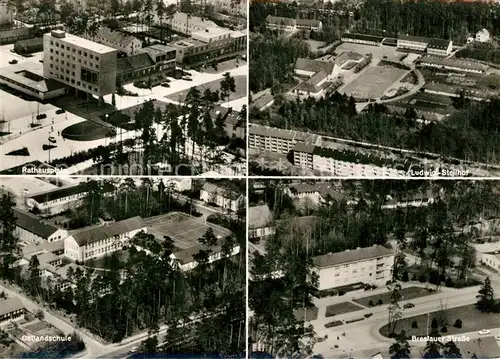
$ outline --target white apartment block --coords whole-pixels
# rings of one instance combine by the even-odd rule
[[[268,151],[277,153],[288,154],[295,146],[299,142],[317,146],[321,144],[321,137],[318,135],[302,132],[290,130],[287,130],[254,124],[251,124],[249,128],[249,148],[264,151]]]
[[[421,51],[426,51],[427,47],[429,44],[430,40],[426,38],[422,37],[414,36],[409,36],[403,35],[398,37],[397,42],[397,47],[407,49]]]
[[[117,50],[111,47],[107,46],[76,36],[67,33],[61,30],[54,30],[49,33],[44,34],[44,77],[58,81],[77,90],[100,98],[115,91],[116,85]]]
[[[87,194],[86,187],[80,185],[76,186],[66,187],[49,192],[36,195],[26,199],[27,208],[39,210],[43,215],[52,215],[60,213],[77,206],[80,202]]]
[[[447,56],[451,54],[453,46],[452,45],[452,41],[450,40],[436,39],[431,39],[427,48],[427,52],[429,55],[442,56]]]
[[[370,177],[374,176],[379,177],[405,176],[405,171],[388,167],[381,167],[376,165],[342,161],[333,158],[320,156],[315,154],[313,157],[313,170],[320,171],[326,173],[330,173],[337,176],[351,176]]]
[[[488,266],[498,271],[500,271],[500,254],[499,252],[495,252],[493,253],[483,253],[481,257],[481,261]]]
[[[321,291],[344,286],[360,283],[375,285],[385,285],[386,282],[391,279],[391,271],[394,264],[394,253],[392,250],[379,245],[375,245],[371,247],[360,248],[353,250],[347,250],[342,252],[326,254],[312,258],[315,267],[315,271],[319,277],[319,281],[318,290]]]
[[[40,244],[50,242],[60,241],[64,239],[68,236],[68,232],[53,225],[34,215],[33,214],[17,208],[12,209],[16,220],[15,234],[19,241],[36,244]]]
[[[147,226],[140,217],[134,217],[122,221],[109,224],[84,230],[67,237],[64,242],[64,255],[72,260],[81,262],[101,257],[105,255],[121,249],[138,233],[142,231],[147,232]]]

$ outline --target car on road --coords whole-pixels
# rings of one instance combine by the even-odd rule
[[[164,82],[160,84],[162,85],[160,86],[165,87],[170,87],[170,84],[168,82]]]
[[[133,348],[129,349],[129,352],[132,353],[136,353],[137,352],[139,348],[137,347],[131,347]]]
[[[495,340],[498,341],[500,341],[500,335],[496,335],[498,336],[495,336]]]
[[[49,142],[52,143],[56,143],[57,142],[55,138],[56,137],[50,136],[48,139]]]
[[[43,59],[40,59],[39,62],[42,63],[43,63]]]
[[[189,81],[193,81],[191,77],[187,76],[185,76],[181,78],[183,79],[181,80]]]
[[[11,60],[10,59],[9,64],[16,64],[19,62],[15,59]]]
[[[38,120],[44,119],[47,118],[47,115],[43,113],[36,116],[37,121]]]
[[[478,334],[481,335],[487,335],[491,333],[491,331],[486,329],[485,329],[478,331]]]
[[[64,114],[66,111],[63,109],[58,109],[56,112],[56,114]]]
[[[407,303],[405,304],[404,304],[403,308],[406,309],[413,308],[416,306],[412,303]]]

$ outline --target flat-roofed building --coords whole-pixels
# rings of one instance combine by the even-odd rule
[[[68,236],[68,231],[61,229],[31,213],[25,211],[17,208],[13,208],[14,216],[16,219],[16,225],[15,234],[19,240],[30,243],[39,244],[46,242],[60,241]]]
[[[176,48],[174,47],[160,44],[156,44],[140,49],[139,52],[145,53],[154,61],[155,67],[155,71],[159,72],[163,72],[170,73],[175,71],[176,61]]]
[[[384,37],[370,35],[354,33],[344,33],[341,38],[341,41],[361,44],[375,46],[381,46],[383,39],[384,41]]]
[[[125,34],[119,31],[115,31],[105,26],[101,26],[95,36],[85,36],[86,39],[108,46],[117,50],[129,56],[137,54],[142,47],[142,41],[135,37],[130,35]]]
[[[41,37],[37,37],[39,38],[34,38],[30,39],[22,40],[15,42],[14,47],[14,51],[19,54],[29,54],[43,51],[43,38]]]
[[[443,56],[447,56],[451,54],[452,48],[452,41],[450,40],[438,39],[431,39],[428,45],[427,49],[427,53],[430,55]]]
[[[40,100],[47,100],[61,96],[67,93],[70,88],[71,87],[52,79],[44,78],[43,65],[39,63],[31,62],[23,62],[21,63],[0,68],[0,83],[27,95]]]
[[[331,78],[336,70],[336,65],[334,62],[317,60],[304,58],[298,58],[295,63],[294,70],[297,75],[311,77],[318,72],[323,71]]]
[[[19,298],[19,297],[15,296],[17,297],[13,297],[0,300],[0,325],[11,321],[15,321],[24,318],[24,314],[27,312],[24,305]]]
[[[117,50],[111,47],[76,36],[72,35],[61,30],[54,30],[49,33],[44,34],[44,77],[56,80],[77,90],[85,93],[89,96],[94,95],[102,99],[103,96],[115,92],[116,86]]]
[[[68,237],[64,241],[64,255],[69,258],[75,261],[81,262],[100,257],[118,250],[122,249],[124,245],[138,233],[142,231],[147,232],[147,226],[140,217],[134,217],[121,221],[82,230]]]
[[[373,246],[317,256],[312,258],[314,269],[319,278],[318,290],[322,291],[354,284],[360,283],[376,285],[384,285],[391,277],[391,271],[394,264],[394,250],[378,245]]]
[[[282,129],[254,124],[250,124],[249,129],[249,148],[264,151],[268,151],[277,153],[288,154],[295,146],[297,142],[301,142],[315,146],[320,145],[321,143],[321,136],[314,134],[291,130]]]
[[[428,38],[416,36],[404,35],[399,35],[397,41],[397,47],[400,48],[419,51],[426,51],[427,47],[428,46],[430,41]]]
[[[315,146],[308,144],[303,143],[299,142],[294,145],[293,152],[294,165],[303,168],[314,169],[313,156]]]
[[[454,58],[448,58],[450,59],[435,56],[431,56],[427,55],[418,60],[418,65],[426,67],[431,67],[449,70],[460,72],[484,73],[488,70],[488,66],[476,61],[456,59]]]

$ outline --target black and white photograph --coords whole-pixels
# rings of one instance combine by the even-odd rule
[[[499,358],[500,352],[500,181],[350,180],[254,180],[249,182],[249,349],[255,358],[401,359],[418,358]]]
[[[51,175],[62,173],[74,175],[179,175],[244,176],[246,172],[247,53],[246,0],[193,1],[151,0],[109,1],[87,0],[9,0],[0,2],[0,174]]]
[[[122,177],[90,178],[22,177],[1,177],[0,222],[1,233],[0,270],[0,358],[83,358],[88,359],[163,358],[246,358],[246,182],[241,180],[218,180],[177,177],[130,178]]]
[[[498,177],[500,173],[498,117],[500,110],[500,7],[497,1],[444,1],[349,0],[345,1],[251,1],[249,9],[249,174],[268,176],[406,177]]]

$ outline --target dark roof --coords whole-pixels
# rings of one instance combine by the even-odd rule
[[[85,230],[81,232],[74,234],[73,237],[80,247],[92,243],[96,242],[132,231],[147,227],[141,217],[137,216],[132,218],[131,218],[110,224],[97,227]]]
[[[294,147],[293,150],[293,151],[298,152],[303,152],[312,154],[314,151],[315,146],[301,142],[297,142]]]
[[[279,17],[268,15],[266,19],[267,24],[268,23],[272,23],[278,25],[284,25],[295,26],[296,24],[296,20],[294,19],[282,17]]]
[[[318,27],[321,25],[321,21],[317,20],[301,19],[296,19],[296,25],[299,26],[303,26]]]
[[[398,40],[404,40],[408,41],[417,42],[428,44],[430,40],[428,38],[424,37],[415,36],[407,35],[399,35],[398,38]]]
[[[445,50],[447,49],[451,41],[452,40],[436,39],[431,39],[429,43],[428,48]]]
[[[39,46],[43,46],[43,38],[39,37],[40,38],[35,38],[23,40],[20,40],[15,43],[15,46],[22,47]]]
[[[341,38],[355,39],[367,41],[380,42],[382,42],[384,38],[384,37],[377,36],[364,34],[354,33],[344,33]]]
[[[19,298],[18,296],[6,299],[0,301],[0,315],[4,315],[18,310],[20,309],[24,309],[25,307]]]
[[[88,187],[84,184],[79,184],[79,185],[68,187],[60,188],[53,191],[37,195],[30,197],[39,203],[43,203],[62,198],[77,194],[86,192]]]
[[[217,185],[213,183],[205,182],[202,187],[205,191],[210,193],[214,193],[225,198],[229,198],[226,196],[229,196],[231,200],[236,200],[242,196],[238,193],[234,191],[229,188],[227,188]]]
[[[344,52],[341,54],[335,59],[335,64],[336,62],[337,66],[341,66],[347,62],[348,61],[352,60],[357,61],[361,60],[364,56],[358,53],[350,51],[346,51],[348,52]]]
[[[134,71],[147,68],[155,65],[154,61],[150,57],[147,53],[139,53],[139,54],[117,59],[117,74],[125,73],[127,72]]]
[[[59,229],[55,226],[51,224],[43,222],[40,218],[28,212],[21,210],[17,208],[13,208],[14,215],[16,219],[16,225],[42,238],[47,239]]]
[[[222,250],[222,240],[219,240],[219,244],[214,246],[200,245],[184,249],[178,252],[174,253],[175,258],[179,261],[181,265],[190,263],[194,261],[194,256],[201,250],[210,250],[211,252],[210,254],[220,253]]]
[[[346,263],[354,262],[390,255],[394,253],[393,250],[387,248],[380,245],[375,245],[371,247],[360,248],[355,250],[347,250],[342,252],[332,253],[318,256],[311,258],[315,266],[321,268],[333,266]]]
[[[305,183],[298,183],[296,184],[290,185],[289,188],[291,192],[296,194],[303,193],[317,192],[319,193],[318,189],[313,185]]]
[[[297,58],[295,65],[295,70],[309,71],[315,73],[323,70],[328,74],[332,73],[334,69],[335,63],[304,58]]]

